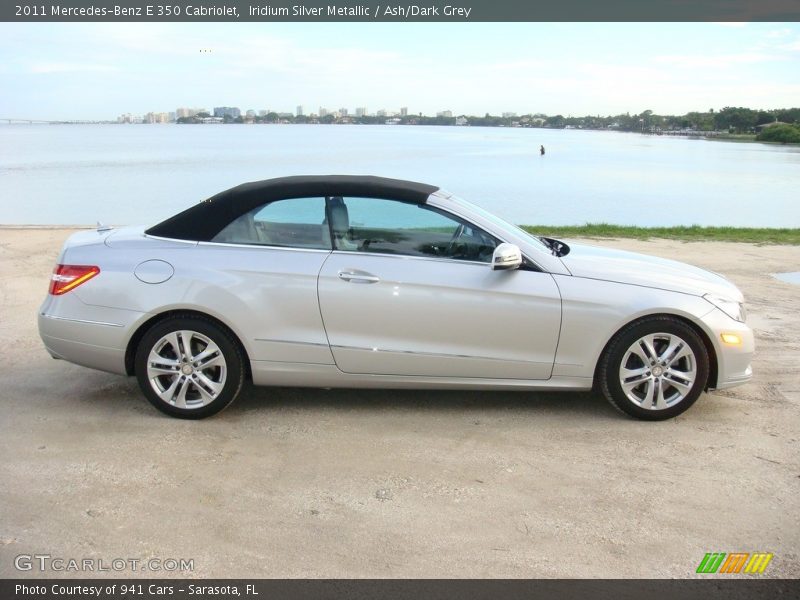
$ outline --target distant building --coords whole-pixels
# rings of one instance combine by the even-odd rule
[[[340,108],[338,112],[341,117],[344,117],[348,116],[348,109],[346,108]]]
[[[302,105],[297,105],[296,110],[296,116],[303,116],[304,114],[304,110]]]
[[[450,110],[444,110],[446,111],[441,111],[436,114],[437,117],[441,117],[452,118],[452,111]]]
[[[518,115],[514,112],[503,112],[502,115],[503,118],[514,118]]]
[[[385,117],[387,116],[387,112],[386,109],[381,109],[376,112],[376,116],[379,117]]]
[[[206,112],[206,110],[201,108],[190,108],[182,107],[176,109],[176,118],[186,118],[193,117],[201,112]]]
[[[322,107],[320,107],[319,110],[319,115],[320,117],[324,117],[328,115],[330,113],[329,112],[326,108]]]
[[[267,115],[269,111],[265,109],[262,109],[258,111],[258,115],[261,117],[263,117]]]
[[[456,126],[465,126],[469,124],[468,119],[464,116],[460,116],[456,118],[455,123]]]
[[[249,118],[255,118],[256,114],[256,111],[253,109],[248,109],[246,112],[246,117]]]
[[[226,107],[215,107],[213,111],[213,116],[216,117],[223,118],[228,117],[232,119],[238,119],[241,115],[241,110],[237,107]]]
[[[169,114],[164,112],[156,113],[150,112],[144,116],[143,121],[150,124],[161,124],[170,122]]]
[[[408,108],[406,107],[401,107],[400,110],[400,116],[402,117],[406,117],[408,114]]]
[[[358,107],[355,109],[355,113],[356,117],[362,117],[366,116],[367,112],[367,108],[365,107]]]

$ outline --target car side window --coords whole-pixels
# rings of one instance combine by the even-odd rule
[[[489,263],[498,240],[478,227],[432,207],[393,200],[351,197],[328,197],[328,212],[336,250],[454,259]]]
[[[325,198],[299,198],[279,200],[266,203],[238,217],[219,232],[211,241],[225,243],[273,246],[331,250],[329,230],[325,217]]]

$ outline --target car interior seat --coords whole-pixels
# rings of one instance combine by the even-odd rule
[[[359,247],[351,238],[348,209],[342,197],[331,197],[327,199],[328,201],[328,214],[330,218],[330,230],[332,230],[337,249],[350,250],[355,250]],[[323,223],[323,238],[326,238],[327,224],[327,216]],[[324,241],[329,243],[330,233],[327,233],[327,237]]]

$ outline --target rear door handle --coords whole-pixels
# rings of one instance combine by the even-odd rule
[[[376,283],[380,281],[379,277],[363,271],[347,270],[338,271],[338,277],[345,281],[355,283]]]

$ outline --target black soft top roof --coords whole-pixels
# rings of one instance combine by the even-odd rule
[[[438,187],[415,182],[370,176],[331,175],[327,176],[293,176],[246,183],[222,192],[148,229],[147,234],[167,238],[202,241],[208,241],[232,221],[241,215],[267,202],[282,199],[308,197],[347,196],[394,199],[412,203],[422,204]]]

